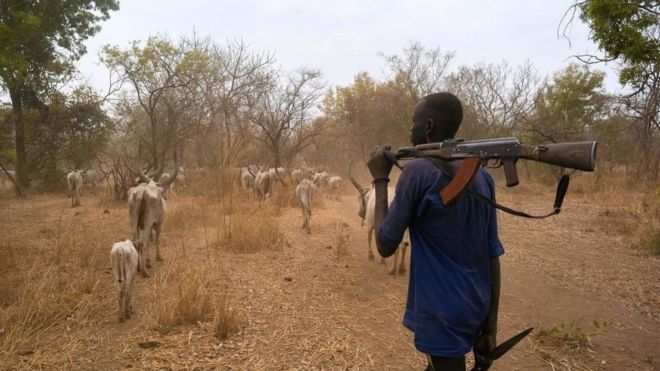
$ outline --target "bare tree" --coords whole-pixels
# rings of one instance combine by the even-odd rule
[[[251,123],[256,129],[256,137],[264,146],[268,153],[270,160],[270,165],[277,167],[284,163],[289,163],[300,152],[313,143],[313,138],[319,134],[318,128],[311,125],[317,104],[323,87],[319,80],[321,75],[319,71],[302,69],[287,79],[285,83],[265,91],[259,96],[255,106],[255,111],[251,119]]]
[[[439,48],[426,48],[418,42],[410,42],[408,46],[404,48],[403,56],[393,55],[388,56],[381,54],[385,59],[390,69],[398,80],[404,85],[413,102],[416,102],[424,96],[438,91],[443,86],[443,80],[446,76],[448,69],[450,63],[454,57],[454,52],[449,52],[445,53]]]
[[[472,66],[462,66],[450,76],[448,83],[449,90],[455,93],[462,101],[471,121],[465,122],[464,134],[470,137],[481,136],[497,136],[514,134],[519,130],[523,119],[533,112],[535,99],[539,86],[539,79],[532,65],[528,62],[520,66],[513,72],[507,63],[497,64],[479,64]]]

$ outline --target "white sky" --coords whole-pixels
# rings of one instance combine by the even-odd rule
[[[103,45],[110,44],[125,48],[131,40],[145,40],[150,34],[163,33],[174,39],[195,32],[201,37],[210,36],[221,45],[228,40],[243,39],[254,52],[268,51],[275,54],[277,64],[287,72],[304,66],[321,70],[328,86],[351,84],[356,73],[366,71],[378,80],[386,77],[385,63],[378,53],[400,54],[409,41],[414,40],[429,48],[439,47],[456,55],[453,65],[508,61],[513,68],[529,59],[542,76],[550,75],[574,61],[570,56],[587,52],[597,53],[597,48],[588,38],[588,28],[577,18],[569,32],[572,44],[557,35],[557,28],[564,13],[573,0],[478,0],[472,1],[450,0],[410,0],[406,1],[376,0],[224,0],[220,1],[200,0],[175,1],[165,0],[122,0],[119,11],[112,13],[109,20],[101,24],[102,30],[93,38],[87,41],[88,54],[79,61],[79,69],[94,87],[103,91],[107,83],[107,70],[98,64],[98,53]],[[598,66],[607,72],[606,87],[609,92],[620,91],[614,69]]]

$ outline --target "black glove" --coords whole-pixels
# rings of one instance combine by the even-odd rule
[[[393,165],[395,165],[400,168],[395,155],[391,150],[391,146],[387,145],[379,147],[371,154],[371,158],[368,160],[367,165],[374,180],[388,180],[389,174]]]

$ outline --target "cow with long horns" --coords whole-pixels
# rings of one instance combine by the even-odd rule
[[[374,261],[374,254],[372,248],[372,241],[375,231],[375,188],[368,189],[362,186],[359,183],[351,174],[352,162],[349,168],[349,179],[358,192],[358,215],[361,217],[363,226],[366,219],[368,234],[367,238],[368,242],[368,257],[370,261]],[[403,246],[398,248],[394,255],[394,263],[389,273],[394,276],[397,272],[397,265],[399,274],[404,274],[406,270],[405,261],[406,250],[409,245],[409,241],[404,241]],[[394,187],[389,187],[388,192],[388,203],[392,202],[395,192]],[[381,258],[381,263],[385,263],[385,258]],[[399,255],[402,256],[399,262]]]
[[[164,197],[164,192],[176,178],[179,170],[177,158],[175,155],[175,171],[171,178],[163,182],[157,182],[145,176],[141,168],[132,169],[139,177],[140,183],[128,190],[129,222],[133,232],[133,241],[139,242],[141,248],[139,252],[138,267],[143,277],[149,277],[150,260],[149,255],[149,246],[151,234],[154,233],[154,242],[156,246],[156,258],[159,262],[163,260],[160,250],[160,235],[166,212],[166,201]]]

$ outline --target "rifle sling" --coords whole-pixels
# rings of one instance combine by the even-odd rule
[[[543,219],[561,212],[561,205],[569,184],[569,175],[564,174],[559,182],[555,199],[553,211],[544,215],[531,215],[525,212],[513,209],[500,204],[490,198],[466,188],[468,193],[476,197],[476,199],[493,207],[515,216],[534,219]],[[447,161],[432,157],[426,157],[448,177],[453,180],[454,175],[454,171]]]

